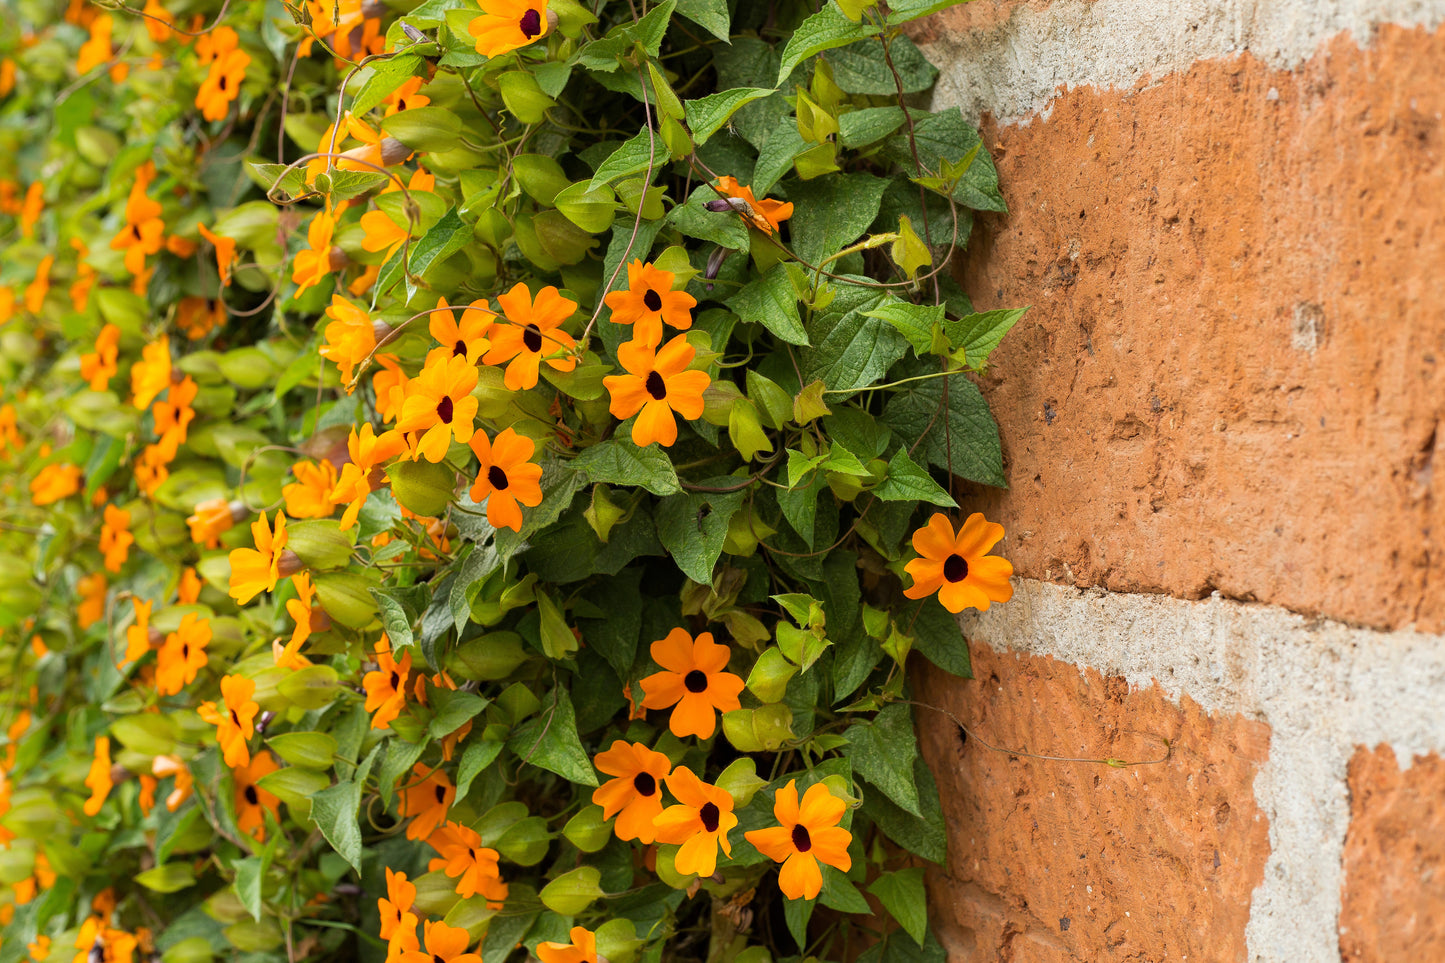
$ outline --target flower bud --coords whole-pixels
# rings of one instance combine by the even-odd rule
[[[292,523],[287,530],[287,547],[306,568],[313,570],[329,570],[345,567],[350,560],[352,548],[350,537],[339,530],[339,522],[331,519],[308,519]],[[287,552],[283,551],[283,564]]]
[[[612,827],[609,821],[602,818],[602,807],[592,804],[581,809],[564,827],[563,835],[581,851],[588,853],[596,852],[604,847],[612,838]]]
[[[789,681],[798,671],[798,667],[790,663],[778,648],[770,647],[759,657],[747,679],[747,688],[765,703],[779,702],[783,697]]]
[[[313,579],[318,599],[322,607],[333,620],[348,628],[359,629],[369,625],[377,618],[377,606],[369,591],[375,582],[361,575],[349,572],[317,573]]]
[[[417,515],[424,517],[439,517],[453,501],[456,484],[455,472],[445,464],[426,461],[414,461],[400,460],[386,469],[393,493],[399,503]]]
[[[583,866],[562,875],[548,883],[539,893],[539,897],[547,908],[562,916],[576,916],[604,894],[600,886],[600,870],[592,866]]]

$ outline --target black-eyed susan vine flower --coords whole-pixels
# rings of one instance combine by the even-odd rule
[[[715,732],[718,712],[727,712],[740,708],[739,695],[745,685],[742,678],[726,670],[731,654],[728,646],[717,643],[710,632],[699,633],[695,639],[683,628],[672,629],[664,639],[653,642],[650,647],[651,657],[662,669],[643,678],[640,683],[644,693],[643,706],[648,709],[673,709],[668,725],[674,735],[710,738]]]
[[[1003,558],[987,554],[1004,535],[1003,526],[986,521],[981,513],[972,513],[956,533],[944,513],[934,513],[926,525],[912,535],[912,544],[920,556],[904,567],[914,581],[903,593],[910,598],[924,598],[936,592],[942,605],[951,612],[958,613],[971,606],[985,612],[992,602],[1008,602],[1014,592],[1009,580],[1013,572],[1012,564]]]
[[[795,779],[790,781],[775,793],[774,816],[780,825],[746,832],[745,838],[767,857],[781,864],[778,883],[784,895],[791,899],[813,899],[820,893],[823,881],[819,863],[847,872],[853,864],[848,849],[852,839],[851,833],[839,826],[848,806],[822,782],[810,786],[800,800]]]
[[[689,369],[697,351],[681,334],[659,348],[638,340],[629,342],[618,348],[618,359],[626,374],[604,377],[603,382],[611,397],[610,411],[616,417],[624,419],[636,416],[631,432],[632,442],[640,448],[655,443],[670,447],[678,438],[676,415],[691,421],[702,417],[705,405],[703,393],[711,382],[707,372]]]

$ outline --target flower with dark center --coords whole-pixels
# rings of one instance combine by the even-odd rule
[[[473,435],[470,445],[480,464],[478,475],[469,493],[474,504],[486,503],[487,520],[495,528],[509,528],[519,532],[522,522],[521,506],[534,507],[541,504],[542,498],[540,483],[543,468],[531,461],[535,451],[534,441],[508,428],[498,433],[495,439],[489,439],[483,430]]]
[[[656,820],[658,843],[681,844],[674,861],[679,874],[695,874],[701,877],[711,877],[716,869],[718,849],[730,857],[731,847],[728,834],[739,822],[733,811],[734,800],[726,790],[705,783],[686,767],[678,767],[667,779],[667,789],[679,802],[667,808]]]
[[[603,808],[603,819],[617,818],[613,829],[620,840],[634,840],[647,844],[655,840],[654,819],[663,811],[658,784],[671,773],[671,764],[667,756],[641,744],[615,740],[609,749],[597,754],[593,761],[598,770],[613,777],[593,791],[592,801]]]
[[[704,407],[703,393],[712,382],[706,372],[688,368],[697,353],[684,336],[680,335],[658,348],[639,340],[628,342],[618,348],[617,356],[626,374],[605,377],[602,382],[611,395],[609,411],[621,420],[637,415],[631,433],[633,443],[642,448],[656,441],[666,447],[677,440],[676,414],[690,421],[701,418]]]
[[[744,686],[743,678],[726,671],[730,653],[727,646],[716,643],[710,633],[700,633],[695,640],[682,628],[673,629],[666,638],[653,642],[650,649],[652,658],[663,670],[642,679],[640,683],[644,693],[643,706],[649,709],[674,708],[669,724],[672,732],[679,737],[694,735],[704,739],[712,737],[716,728],[716,713],[740,709],[738,696]]]
[[[937,591],[941,603],[950,612],[957,613],[971,607],[984,611],[994,602],[1007,602],[1012,596],[1011,577],[1013,570],[1008,560],[987,554],[1004,535],[1003,526],[988,522],[978,512],[970,515],[956,533],[944,513],[935,513],[924,527],[913,533],[912,543],[920,557],[907,563],[905,570],[914,583],[903,591],[907,598],[920,599]]]
[[[845,801],[835,796],[825,783],[820,782],[810,787],[800,800],[795,779],[775,793],[773,814],[780,825],[744,833],[747,840],[766,856],[780,863],[779,887],[788,899],[814,899],[822,889],[822,874],[819,863],[826,864],[846,873],[852,866],[848,848],[852,840],[851,833],[839,825],[847,810]]]
[[[633,325],[633,340],[654,346],[661,342],[665,325],[681,330],[692,327],[692,312],[697,300],[684,291],[674,290],[677,280],[675,274],[635,259],[628,266],[628,288],[608,293],[604,300],[611,313],[612,323]]]

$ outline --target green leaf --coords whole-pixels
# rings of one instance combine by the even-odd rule
[[[877,792],[865,792],[862,812],[878,826],[889,839],[930,862],[942,864],[947,856],[947,841],[941,811],[937,787],[931,772],[921,758],[916,758],[913,767],[913,779],[924,816],[920,818],[901,809],[884,794]]]
[[[369,65],[367,77],[356,90],[350,109],[354,116],[360,117],[387,98],[408,79],[418,73],[425,61],[421,55],[413,53],[400,53],[388,59]]]
[[[234,887],[237,897],[248,912],[259,922],[263,911],[262,893],[264,880],[272,860],[279,841],[283,837],[277,834],[272,834],[270,842],[266,845],[261,854],[237,860],[231,865],[235,874]]]
[[[334,850],[361,875],[362,837],[358,822],[358,814],[364,784],[376,757],[382,747],[379,743],[357,769],[350,780],[337,783],[315,794],[312,798],[310,820],[322,833]]]
[[[383,628],[390,640],[393,651],[413,645],[414,641],[412,626],[416,615],[408,611],[405,605],[399,600],[393,597],[384,589],[374,588],[370,590],[377,603]]]
[[[465,626],[471,619],[471,604],[480,589],[481,583],[487,578],[502,564],[502,560],[494,544],[478,544],[467,557],[460,568],[448,594],[447,601],[454,625]]]
[[[799,346],[809,346],[808,334],[802,323],[796,293],[789,278],[785,263],[774,264],[761,278],[754,280],[725,302],[732,311],[745,321],[760,323],[782,341]]]
[[[829,53],[826,59],[833,70],[834,82],[846,93],[896,97],[898,86],[884,56],[882,42],[856,44]],[[906,36],[893,37],[890,43],[890,54],[906,94],[920,93],[931,88],[939,72]]]
[[[774,491],[784,518],[797,534],[801,537],[810,549],[816,549],[815,530],[819,497],[832,497],[823,474],[815,474],[808,485],[799,488],[781,489]]]
[[[789,197],[796,204],[790,224],[794,251],[805,261],[815,265],[860,238],[877,217],[888,181],[865,173],[855,173],[790,185]]]
[[[927,472],[912,461],[905,448],[900,447],[890,461],[887,476],[884,482],[872,490],[879,499],[886,501],[921,501],[943,507],[957,507],[955,500]]]
[[[432,737],[440,739],[450,734],[480,714],[490,704],[490,700],[468,692],[434,687],[430,695],[434,704],[435,714],[428,727],[428,732]]]
[[[921,948],[927,932],[927,902],[924,884],[924,870],[920,867],[911,867],[882,874],[868,887],[868,891],[875,896]]]
[[[919,356],[927,356],[933,343],[934,329],[944,321],[945,308],[941,305],[919,305],[893,299],[866,313],[867,317],[878,318],[886,321],[907,339]]]
[[[657,133],[644,128],[638,135],[625,142],[608,156],[597,168],[588,190],[595,191],[616,179],[646,171],[651,162],[655,172],[666,160],[666,149]]]
[[[898,4],[890,3],[887,21],[888,25],[897,25],[932,15],[932,14],[956,5],[967,0],[921,0],[902,0]]]
[[[462,122],[456,113],[438,106],[424,106],[406,110],[392,115],[383,121],[381,127],[382,131],[415,150],[433,152],[447,151],[457,146],[462,129]]]
[[[461,800],[465,798],[474,779],[488,766],[494,762],[504,747],[504,743],[488,740],[469,743],[463,753],[458,766],[456,799]]]
[[[823,905],[841,912],[871,916],[874,910],[854,885],[839,871],[831,867],[823,867],[823,887],[819,899]]]
[[[728,42],[730,33],[730,18],[727,0],[677,0],[676,13],[693,21],[723,42]]]
[[[825,309],[815,312],[807,327],[813,348],[799,352],[804,384],[821,379],[830,391],[855,391],[880,379],[907,350],[907,343],[890,324],[866,314],[891,295],[851,285],[840,285],[837,296]]]
[[[813,146],[803,139],[796,125],[790,121],[776,126],[763,143],[754,166],[751,185],[756,197],[769,193],[775,185],[793,167],[795,159]]]
[[[411,279],[421,277],[433,263],[439,263],[469,243],[474,235],[472,226],[462,221],[454,206],[411,247],[407,283],[409,290],[413,283]],[[385,293],[404,274],[400,251],[381,270],[376,289],[378,294]]]
[[[516,729],[506,744],[522,761],[555,773],[575,783],[596,787],[598,782],[588,756],[581,744],[577,731],[575,713],[566,689],[559,685],[553,691],[550,698],[551,706]]]
[[[999,190],[997,169],[987,151],[981,148],[982,138],[976,129],[966,121],[958,107],[915,118],[914,137],[920,160],[929,172],[942,173],[945,162],[959,162],[976,149],[976,155],[953,191],[953,198],[959,203],[974,210],[1006,211],[1007,207]],[[907,170],[913,170],[912,153],[907,133],[894,136],[888,141],[885,150],[886,156]]]
[[[914,649],[939,668],[961,678],[972,678],[969,650],[956,618],[931,597],[906,606],[899,615],[898,624],[907,627],[914,639]]]
[[[654,494],[663,496],[676,494],[681,491],[676,472],[668,455],[656,445],[640,449],[628,439],[616,438],[588,447],[572,461],[572,467],[583,474],[589,482],[641,487]]]
[[[195,882],[194,872],[190,863],[169,863],[141,872],[133,880],[153,892],[165,894],[174,893],[192,886]]]
[[[740,492],[682,494],[666,497],[660,503],[656,512],[659,538],[683,573],[694,581],[705,585],[711,583],[713,567],[721,553],[731,516],[741,507],[744,493]],[[726,484],[734,479],[711,479],[710,484]]]
[[[838,117],[840,142],[846,149],[857,149],[879,141],[903,125],[905,118],[903,110],[895,105],[851,111]]]
[[[686,121],[696,143],[699,147],[727,123],[737,110],[748,103],[774,93],[772,89],[751,87],[730,89],[688,101],[685,105]]]
[[[288,169],[289,165],[249,162],[264,192],[281,191],[290,196],[296,197],[306,193],[308,189],[305,182],[305,167],[292,167]]]
[[[943,328],[951,347],[964,352],[964,362],[976,368],[986,362],[991,352],[1029,308],[995,310],[967,315],[957,320],[945,320]]]
[[[997,426],[979,390],[968,378],[961,375],[931,378],[904,386],[885,406],[882,420],[903,438],[910,448],[922,438],[914,454],[934,466],[973,481],[1006,488]],[[901,365],[896,374],[899,378],[928,373],[933,365],[915,361]],[[945,382],[948,387],[947,411],[943,413]]]
[[[807,926],[816,905],[816,900],[800,899],[787,899],[784,904],[784,916],[786,925],[800,951],[805,951],[808,945],[807,936]]]
[[[850,756],[854,771],[887,795],[895,803],[911,814],[921,816],[918,794],[913,782],[913,764],[917,754],[917,741],[908,705],[894,703],[881,710],[871,722],[852,725],[844,734],[851,746]]]
[[[820,12],[809,17],[795,29],[784,50],[776,84],[782,85],[794,68],[809,57],[826,50],[844,46],[878,33],[878,27],[856,23],[848,19],[834,3],[827,3]]]
[[[268,747],[290,765],[315,770],[326,770],[332,767],[337,749],[336,739],[328,733],[316,731],[302,731],[285,733],[269,737],[267,741]]]

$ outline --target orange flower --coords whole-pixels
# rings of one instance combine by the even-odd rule
[[[194,543],[214,549],[219,546],[219,536],[232,528],[237,521],[248,513],[241,502],[229,502],[222,498],[207,500],[197,504],[192,515],[186,518]]]
[[[88,248],[80,238],[71,238],[70,243],[77,255],[76,274],[69,290],[72,306],[76,312],[84,312],[88,306],[90,294],[98,278],[98,271],[84,259],[88,257]]]
[[[353,368],[365,360],[375,348],[377,343],[373,322],[365,310],[339,295],[333,294],[332,301],[325,313],[332,320],[325,329],[326,342],[318,349],[321,356],[336,363],[344,386],[349,394],[354,390],[353,377]]]
[[[478,382],[477,369],[463,356],[432,353],[428,358],[420,374],[405,385],[405,396],[397,424],[397,430],[403,433],[423,432],[412,450],[412,460],[420,456],[435,464],[443,460],[452,441],[465,444],[473,437],[479,401],[470,394]]]
[[[169,475],[167,466],[174,456],[174,452],[169,451],[165,446],[152,444],[143,449],[141,456],[133,466],[133,471],[136,481],[142,492],[148,496],[153,496],[159,486],[165,482]]]
[[[179,604],[193,604],[198,601],[203,585],[194,567],[187,566],[183,569],[178,581],[177,588],[178,600]]]
[[[543,359],[555,370],[572,371],[578,362],[571,353],[576,346],[575,340],[559,327],[577,311],[577,303],[562,297],[555,286],[545,286],[538,291],[534,301],[526,285],[520,282],[496,299],[508,322],[493,328],[491,347],[482,360],[489,365],[507,363],[504,379],[505,386],[513,391],[534,388],[538,381],[539,366]]]
[[[361,509],[373,488],[370,476],[377,467],[399,454],[405,444],[399,432],[388,432],[377,438],[371,423],[364,423],[359,430],[353,429],[348,439],[349,463],[343,465],[340,477],[330,496],[335,504],[347,504],[339,527],[343,532],[354,525]]]
[[[262,591],[273,592],[280,578],[288,577],[302,568],[294,553],[286,549],[287,539],[284,514],[277,511],[274,532],[270,529],[265,512],[251,525],[255,549],[234,549],[229,554],[231,568],[229,595],[243,606]]]
[[[279,820],[279,798],[257,785],[261,779],[280,768],[268,750],[262,750],[246,765],[232,769],[235,786],[236,828],[261,842],[265,842],[265,812],[269,813]]]
[[[155,794],[158,787],[158,782],[154,777],[148,774],[140,774],[138,778],[140,787],[138,802],[143,816],[148,816],[155,806]]]
[[[258,704],[252,700],[255,689],[254,681],[243,676],[227,675],[220,682],[224,712],[211,700],[201,703],[197,711],[203,720],[217,727],[217,737],[226,765],[234,769],[249,766],[251,759],[247,741],[255,730],[254,721],[260,710]]]
[[[104,14],[97,17],[90,23],[90,37],[79,49],[76,64],[76,73],[83,76],[99,66],[108,62],[112,57],[112,42],[111,38],[113,26],[112,17]]]
[[[205,33],[196,40],[195,49],[200,65],[205,66],[210,64],[218,57],[239,47],[239,35],[234,28],[227,26],[219,26]]]
[[[148,196],[147,191],[154,174],[154,167],[149,162],[136,172],[136,178],[130,189],[125,208],[126,225],[110,240],[111,249],[125,252],[124,263],[127,271],[135,277],[144,274],[146,257],[158,253],[164,246],[164,224],[161,204]]]
[[[127,647],[124,662],[133,662],[138,660],[151,650],[152,642],[149,621],[153,605],[153,601],[142,601],[138,596],[131,596],[134,614],[134,621],[126,630]]]
[[[597,754],[593,762],[599,771],[615,777],[593,791],[592,802],[603,807],[603,819],[618,817],[614,828],[618,838],[649,844],[657,839],[653,822],[662,812],[661,782],[672,770],[668,757],[641,744],[615,740],[609,749]]]
[[[642,342],[632,341],[618,347],[617,357],[627,374],[604,377],[603,382],[611,396],[610,412],[621,420],[638,414],[631,431],[632,442],[643,448],[655,441],[666,447],[672,445],[678,436],[674,412],[690,421],[701,417],[704,408],[703,393],[711,382],[706,372],[687,369],[697,352],[680,334],[659,349]]]
[[[129,529],[130,513],[111,505],[106,505],[103,516],[104,520],[99,539],[99,547],[104,557],[104,567],[113,573],[119,573],[128,556],[129,549],[135,540]]]
[[[381,210],[372,210],[363,214],[359,221],[364,233],[362,248],[369,253],[385,252],[383,260],[389,260],[406,241],[410,235],[406,227],[397,225],[388,214]]]
[[[331,515],[335,507],[329,496],[337,481],[337,475],[334,465],[328,460],[323,459],[318,463],[302,461],[293,465],[292,471],[297,481],[282,488],[286,514],[293,518],[325,518]]]
[[[474,39],[476,51],[483,56],[494,58],[526,46],[546,35],[549,29],[549,20],[546,0],[481,0],[482,14],[469,21],[468,31]]]
[[[18,219],[23,237],[28,238],[33,237],[35,227],[44,209],[43,186],[41,182],[37,181],[30,184],[27,188]]]
[[[452,822],[448,822],[428,836],[427,843],[439,853],[442,859],[430,861],[429,870],[442,869],[448,877],[457,878],[456,892],[465,899],[480,893],[488,900],[490,906],[500,909],[508,894],[508,886],[500,877],[498,851],[482,846],[481,836],[474,829]]]
[[[396,718],[405,705],[406,684],[412,667],[410,651],[406,651],[400,660],[395,659],[388,640],[384,637],[376,643],[375,653],[379,669],[368,673],[363,678],[363,687],[366,692],[365,711],[374,712],[371,729],[388,729],[390,722]]]
[[[408,109],[430,105],[430,97],[417,93],[425,80],[420,76],[413,76],[390,94],[385,101],[387,105],[384,115],[389,116]]]
[[[107,389],[110,381],[118,372],[118,347],[121,331],[115,324],[107,323],[102,328],[97,337],[95,344],[95,353],[82,355],[80,361],[81,377],[86,380],[93,391],[103,391]]]
[[[154,404],[152,408],[154,428],[159,437],[159,444],[172,460],[180,446],[185,443],[189,426],[196,414],[191,405],[199,391],[197,383],[187,374],[179,383],[172,384],[166,401]]]
[[[223,325],[226,320],[226,310],[223,300],[211,301],[201,297],[187,297],[181,299],[177,307],[175,324],[186,336],[188,340],[199,340],[212,330]]]
[[[793,211],[793,204],[769,199],[757,200],[748,186],[743,186],[730,176],[719,177],[717,185],[719,191],[731,198],[737,199],[741,204],[727,205],[739,213],[758,230],[771,234],[779,230],[782,221],[790,218]],[[718,204],[724,202],[712,202]]]
[[[729,658],[729,647],[715,642],[710,632],[699,633],[695,642],[683,628],[671,630],[665,639],[652,642],[650,649],[652,658],[664,669],[641,680],[645,709],[662,709],[677,705],[670,719],[670,730],[679,737],[694,735],[706,740],[714,734],[716,723],[715,711],[727,712],[740,709],[739,694],[744,686],[744,679],[725,671]]]
[[[291,638],[283,647],[276,643],[275,660],[277,665],[297,670],[311,663],[299,653],[300,647],[318,627],[315,622],[323,619],[329,627],[329,620],[325,613],[312,608],[314,589],[309,575],[305,572],[299,572],[291,579],[297,591],[297,598],[286,601],[286,611],[293,618],[294,626]]]
[[[682,844],[674,859],[678,874],[695,874],[701,877],[710,877],[715,873],[718,847],[730,857],[731,849],[727,833],[739,823],[733,812],[734,800],[726,790],[705,783],[686,767],[678,767],[666,781],[668,791],[680,802],[663,811],[656,819],[656,838],[659,843]]]
[[[46,255],[38,265],[35,278],[26,288],[24,296],[24,303],[27,310],[33,314],[39,314],[42,309],[50,288],[49,275],[55,260],[53,255]]]
[[[94,758],[84,784],[91,789],[91,797],[83,804],[83,812],[92,818],[98,814],[113,786],[111,771],[110,742],[107,736],[96,737]]]
[[[174,776],[175,780],[172,792],[167,796],[166,805],[168,811],[175,812],[193,792],[193,777],[189,770],[177,756],[156,756],[152,762],[152,774],[159,779]]]
[[[464,928],[450,926],[443,922],[427,920],[424,926],[425,953],[413,950],[401,953],[398,958],[399,963],[482,963],[481,955],[464,953],[471,941],[468,931]]]
[[[985,612],[992,602],[1008,602],[1014,592],[1009,581],[1014,569],[1008,560],[986,554],[1004,535],[1003,526],[988,522],[981,513],[972,513],[956,534],[944,513],[935,513],[926,525],[913,533],[912,542],[921,557],[908,563],[905,568],[914,583],[903,591],[909,599],[921,599],[936,591],[943,606],[950,612],[956,614],[971,606]]]
[[[94,572],[79,579],[76,588],[81,600],[77,608],[77,617],[80,628],[84,630],[104,617],[107,589],[107,581],[102,573]]]
[[[307,234],[309,248],[297,252],[293,259],[292,280],[298,285],[293,297],[300,297],[305,291],[321,282],[331,271],[331,257],[332,239],[335,227],[335,219],[329,207],[317,212],[310,223]]]
[[[691,309],[697,305],[695,298],[683,291],[674,291],[675,275],[637,259],[628,264],[628,289],[611,292],[603,299],[612,312],[611,319],[613,323],[633,325],[633,340],[653,346],[661,343],[664,323],[676,329],[689,329],[692,325]]]
[[[162,334],[159,338],[142,349],[142,360],[132,365],[131,376],[132,403],[137,410],[145,410],[161,392],[166,390],[171,384],[172,363],[167,335]]]
[[[176,632],[167,635],[158,653],[156,675],[156,688],[159,695],[174,695],[180,693],[185,686],[193,682],[200,668],[208,663],[206,648],[211,640],[212,632],[209,621],[192,612],[184,616]]]
[[[146,29],[151,40],[157,43],[163,43],[171,38],[171,25],[174,21],[158,0],[146,0],[142,12],[145,16],[144,21]]]
[[[405,873],[394,872],[388,866],[385,870],[387,897],[378,899],[378,908],[380,919],[380,939],[390,941],[399,930],[409,930],[414,931],[419,921],[416,914],[411,912],[416,896],[416,886],[408,881]]]
[[[429,333],[441,345],[432,352],[463,357],[471,364],[478,364],[491,345],[486,336],[495,319],[495,314],[491,312],[485,299],[474,300],[463,312],[460,323],[456,319],[453,312],[449,310],[445,298],[438,298],[437,309],[431,313],[429,321]]]
[[[204,224],[197,224],[200,234],[213,246],[215,253],[219,278],[222,286],[230,286],[232,278],[232,267],[236,256],[237,244],[233,238],[215,233]]]
[[[247,68],[251,62],[250,56],[241,49],[233,49],[216,58],[209,66],[209,73],[198,89],[195,104],[206,120],[215,121],[224,119],[229,112],[230,104],[238,98]]]
[[[598,963],[595,933],[579,926],[573,926],[569,932],[570,943],[560,943],[549,941],[539,942],[536,948],[536,955],[542,963]]]
[[[53,463],[42,467],[29,486],[33,504],[40,506],[49,505],[75,494],[80,490],[81,472],[80,467],[67,463]]]
[[[539,484],[543,469],[530,461],[535,451],[535,442],[509,428],[500,431],[494,440],[489,440],[484,430],[473,434],[470,445],[480,462],[479,474],[470,491],[472,502],[479,504],[486,500],[488,522],[495,528],[507,527],[519,532],[523,518],[518,503],[531,507],[539,506],[543,498]]]
[[[375,397],[375,406],[384,422],[390,422],[397,417],[405,397],[405,387],[410,379],[401,369],[396,356],[388,354],[378,354],[373,357],[381,369],[373,375],[372,386]]]
[[[407,839],[416,840],[428,838],[446,818],[448,810],[455,797],[456,789],[443,770],[432,768],[423,763],[416,763],[412,771],[415,778],[410,785],[399,790],[398,814],[400,818],[413,818],[405,833]]]
[[[0,405],[0,455],[4,455],[7,448],[12,448],[17,452],[24,447],[24,441],[18,430],[17,424],[18,418],[16,410],[12,404]]]
[[[838,825],[846,811],[846,804],[832,794],[826,785],[818,783],[806,790],[800,805],[795,779],[776,792],[774,810],[779,826],[746,832],[744,837],[767,857],[783,864],[779,876],[779,887],[789,899],[814,899],[822,888],[820,861],[845,873],[852,867],[848,847],[852,838],[849,832]]]

